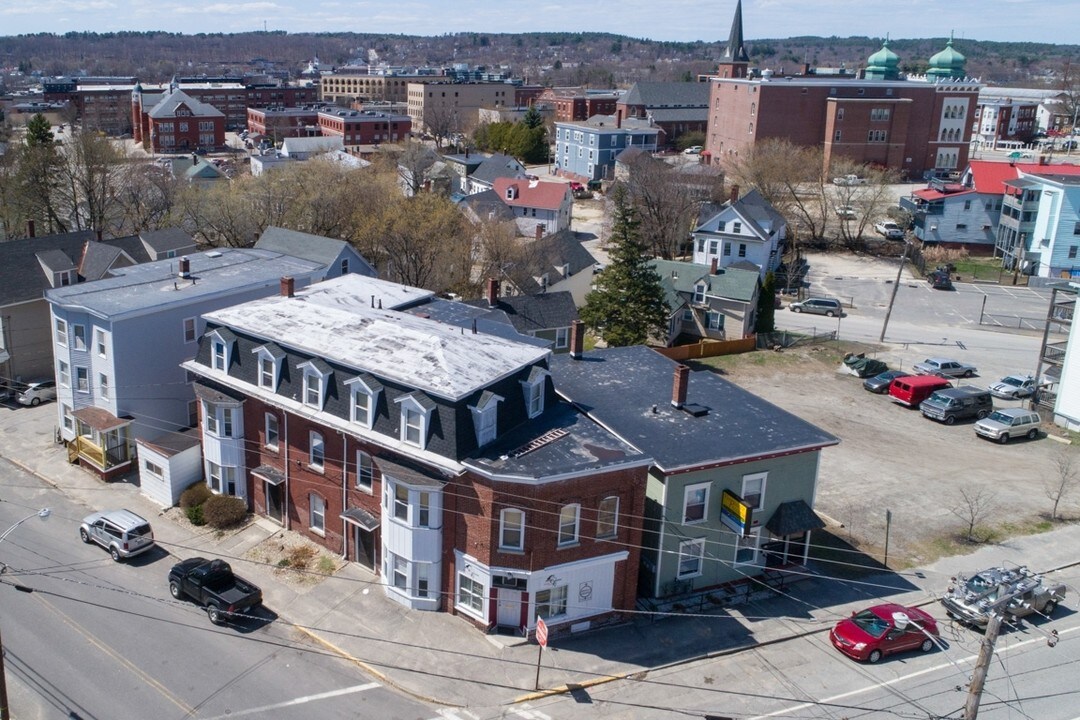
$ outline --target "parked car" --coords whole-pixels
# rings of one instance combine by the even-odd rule
[[[835,210],[839,218],[845,220],[851,220],[856,218],[857,214],[853,206],[847,205],[835,206]]]
[[[703,147],[698,145],[694,145],[684,149],[683,154],[688,155],[697,155],[701,154]]]
[[[976,423],[974,428],[977,435],[1005,444],[1012,438],[1025,436],[1032,441],[1038,437],[1042,418],[1035,412],[1021,408],[1006,408],[998,410]]]
[[[883,220],[874,224],[874,230],[888,239],[893,240],[902,240],[904,237],[904,232],[895,222],[888,220]]]
[[[923,362],[917,363],[912,367],[919,375],[938,375],[952,377],[970,377],[977,373],[977,367],[947,358],[926,358]]]
[[[952,425],[958,420],[975,417],[980,420],[988,416],[993,410],[992,398],[988,390],[971,386],[961,386],[953,388],[947,388],[935,391],[919,405],[922,416]]]
[[[952,281],[951,276],[947,271],[936,270],[931,272],[927,275],[927,280],[933,289],[944,290],[953,290],[954,288]]]
[[[908,373],[897,370],[889,370],[864,380],[863,385],[864,389],[873,393],[879,394],[883,394],[887,392],[892,381],[898,378],[909,377]]]
[[[842,315],[842,308],[841,304],[838,300],[831,298],[810,298],[806,300],[792,303],[788,306],[790,311],[798,313],[805,312],[815,314],[821,314],[830,317],[838,316]]]
[[[960,574],[952,578],[952,582],[941,600],[949,616],[969,625],[984,628],[988,623],[990,613],[998,609],[1015,619],[1031,614],[1052,615],[1057,606],[1065,597],[1065,586],[1061,584],[1049,584],[1039,575],[1030,571],[1025,565],[1015,568],[993,567],[968,576]]]
[[[889,387],[890,398],[896,403],[910,407],[918,407],[922,401],[926,399],[936,391],[945,388],[952,387],[948,379],[935,375],[925,376],[906,376],[894,379]]]
[[[840,186],[853,186],[864,185],[868,183],[868,180],[857,175],[853,174],[849,174],[842,176],[833,178],[833,184]]]
[[[1028,397],[1034,394],[1035,388],[1035,382],[1032,376],[1011,375],[1002,378],[999,382],[990,385],[988,389],[993,396],[1008,399],[1016,399]]]
[[[854,659],[876,664],[885,655],[916,650],[929,653],[935,646],[935,639],[939,637],[939,631],[935,619],[923,610],[887,602],[859,612],[853,612],[851,617],[840,621],[830,632],[830,641],[839,651]]]
[[[56,399],[56,384],[54,380],[46,379],[34,381],[29,382],[15,398],[21,404],[35,407],[42,402]]]
[[[194,557],[176,564],[169,572],[169,586],[172,597],[176,599],[190,598],[205,608],[211,622],[217,625],[225,624],[231,618],[247,613],[262,603],[262,594],[260,588],[234,574],[229,564],[221,559],[210,560],[200,557]]]
[[[113,560],[118,562],[150,550],[154,545],[154,536],[151,526],[144,518],[129,510],[114,510],[91,514],[83,519],[78,532],[83,543],[95,543],[108,550]]]

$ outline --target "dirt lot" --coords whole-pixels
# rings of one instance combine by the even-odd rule
[[[1059,477],[1054,458],[1064,452],[1076,457],[1074,467],[1080,468],[1080,450],[1045,435],[1034,441],[1020,439],[1003,446],[977,438],[969,421],[947,427],[862,388],[861,380],[841,370],[843,352],[873,350],[871,346],[831,343],[820,346],[715,358],[702,363],[749,390],[839,437],[842,443],[822,453],[816,508],[845,527],[835,532],[880,560],[885,541],[885,511],[893,512],[889,544],[889,566],[896,568],[920,565],[940,556],[967,552],[963,539],[973,502],[963,499],[979,497],[990,509],[978,514],[978,535],[999,542],[1011,535],[1044,531],[1053,526],[1047,519],[1052,505],[1044,486]],[[1079,517],[1080,486],[1062,502],[1059,512],[1071,518]],[[1046,429],[1058,438],[1067,440],[1052,424]],[[995,400],[996,406],[1017,404]]]

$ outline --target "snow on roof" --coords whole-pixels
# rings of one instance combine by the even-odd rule
[[[372,373],[453,401],[548,356],[549,350],[490,335],[471,332],[398,311],[370,307],[369,292],[371,279],[350,274],[297,291],[293,298],[279,296],[258,300],[205,314],[207,321],[225,325],[251,336],[270,339],[341,365]]]

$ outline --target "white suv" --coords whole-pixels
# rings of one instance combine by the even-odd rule
[[[1008,442],[1012,438],[1024,436],[1032,440],[1038,437],[1041,419],[1038,413],[1021,408],[1004,408],[994,412],[985,418],[977,421],[974,427],[976,434],[1003,444]]]
[[[84,518],[79,531],[80,537],[84,543],[96,543],[108,550],[113,560],[118,562],[151,549],[154,545],[154,536],[150,525],[144,518],[129,510],[115,510],[91,514]]]

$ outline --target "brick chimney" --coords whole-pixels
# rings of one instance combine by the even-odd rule
[[[31,219],[27,219],[27,233],[29,238],[33,238],[36,236],[35,231],[35,221]]]
[[[686,403],[690,369],[690,367],[681,364],[675,367],[672,397],[671,405],[681,409]]]
[[[187,279],[190,278],[190,263],[188,257],[181,257],[179,260],[179,271],[178,276],[183,279]]]
[[[574,320],[571,325],[570,334],[570,354],[571,358],[577,360],[581,358],[583,353],[584,331],[584,323],[580,320]]]
[[[280,293],[282,297],[294,297],[295,289],[294,278],[289,276],[285,276],[280,279]]]
[[[499,298],[499,284],[497,280],[493,278],[489,278],[487,281],[487,288],[486,297],[490,307],[494,307],[498,304]]]
[[[710,266],[710,274],[716,275],[718,271],[718,258],[712,256]]]
[[[737,202],[739,198],[740,188],[741,187],[737,184],[731,186],[730,199],[731,205]]]

